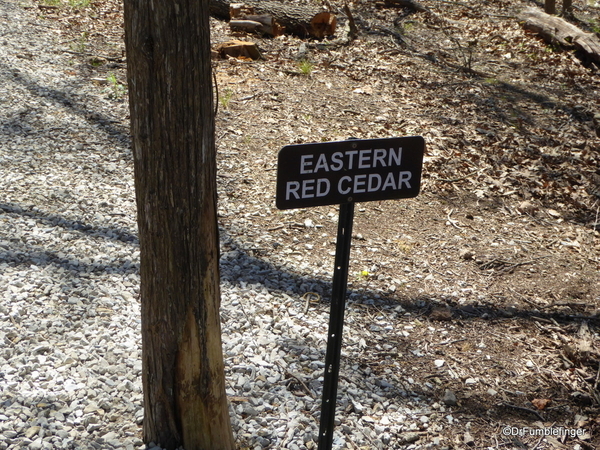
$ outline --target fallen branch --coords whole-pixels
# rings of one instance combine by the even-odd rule
[[[519,410],[530,413],[536,416],[540,421],[545,422],[545,419],[536,411],[529,408],[519,406],[515,405],[505,402],[501,404],[507,407]]]
[[[344,11],[348,19],[348,25],[349,29],[348,34],[348,39],[349,41],[353,41],[358,35],[358,29],[355,22],[353,15],[349,7],[346,2],[346,4],[344,4]]]
[[[561,18],[547,14],[535,8],[528,8],[520,14],[519,19],[524,21],[523,27],[539,35],[547,42],[554,45],[559,45],[564,48],[569,49],[576,49],[583,52],[588,59],[600,66],[600,40],[592,33],[586,33],[572,24]]]

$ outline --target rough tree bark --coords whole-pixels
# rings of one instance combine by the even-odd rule
[[[218,228],[216,220],[216,165],[210,56],[208,0],[163,0],[156,2],[141,0],[124,0],[128,80],[141,257],[141,282],[144,407],[144,442],[152,441],[168,449],[184,446],[188,450],[232,450],[234,446],[225,391],[219,312]]]
[[[546,14],[548,14],[552,15],[556,14],[556,0],[545,0],[544,5],[544,9]]]

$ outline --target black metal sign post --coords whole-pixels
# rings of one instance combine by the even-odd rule
[[[349,261],[354,211],[354,203],[350,202],[340,205],[334,270],[326,356],[320,426],[318,444],[318,450],[330,450],[332,446],[338,382],[341,354],[341,349],[346,297]]]
[[[285,146],[279,153],[278,164],[276,205],[280,209],[285,209],[340,204],[332,293],[325,366],[321,416],[318,443],[318,450],[331,450],[332,446],[341,355],[341,349],[354,211],[354,202],[416,197],[419,193],[422,167],[425,146],[423,137],[414,137],[356,140]]]

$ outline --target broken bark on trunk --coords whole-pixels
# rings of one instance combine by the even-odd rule
[[[576,49],[582,51],[590,61],[600,65],[600,40],[592,33],[586,33],[572,24],[556,16],[552,16],[534,8],[529,8],[521,13],[520,19],[524,21],[524,28],[534,32],[539,35],[547,42],[553,44],[557,44],[567,49]]]
[[[327,12],[323,12],[311,7],[292,5],[274,1],[245,1],[244,4],[252,8],[257,15],[269,15],[273,17],[278,24],[284,28],[284,32],[304,37],[312,37],[321,38],[335,34],[336,23],[336,19],[334,15]],[[228,0],[210,0],[210,8],[211,14],[219,18],[230,20],[230,6],[232,2]]]

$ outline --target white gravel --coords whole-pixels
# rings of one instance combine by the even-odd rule
[[[54,23],[42,22],[24,2],[1,1],[0,6],[0,364],[0,449],[145,449],[141,440],[142,406],[139,292],[139,261],[132,164],[128,148],[126,100],[110,98],[104,88],[86,80],[71,53],[65,53]],[[327,305],[312,306],[306,313],[302,293],[310,291],[327,296],[328,283],[295,276],[249,254],[232,229],[222,231],[222,296],[223,338],[233,427],[240,448],[316,449],[328,314]],[[363,333],[382,334],[394,329],[393,318],[407,314],[398,306],[373,319],[371,328],[366,331],[349,305],[334,448],[426,448],[431,445],[415,443],[420,436],[437,431],[428,423],[431,415],[447,416],[443,405],[427,403],[411,391],[414,379],[402,384],[395,375],[394,363],[389,362],[381,377],[359,361],[367,346]],[[378,336],[377,352],[394,350]],[[223,211],[229,217],[236,211]]]

